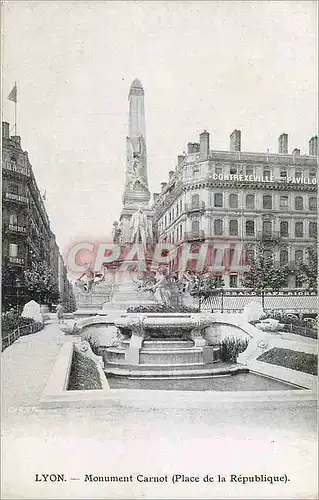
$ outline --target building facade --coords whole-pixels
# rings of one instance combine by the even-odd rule
[[[44,262],[50,267],[57,284],[57,288],[61,289],[59,277],[59,261],[61,257],[55,236],[51,230],[49,218],[28,157],[28,153],[22,149],[20,136],[10,136],[9,122],[2,122],[2,209],[3,221],[2,236],[3,290],[4,307],[16,305],[17,287],[23,278],[23,271],[29,268],[32,262]]]
[[[242,256],[242,263],[248,266],[255,256],[257,244],[262,241],[265,252],[281,265],[306,259],[306,248],[315,241],[317,233],[317,136],[310,138],[308,154],[302,154],[297,148],[288,154],[288,134],[282,134],[278,141],[278,153],[254,153],[241,151],[241,132],[235,129],[230,138],[230,151],[210,150],[210,135],[206,130],[199,135],[199,142],[188,143],[187,153],[179,155],[175,169],[169,172],[169,179],[161,184],[161,192],[153,194],[154,225],[156,226],[158,241],[172,243],[178,247],[185,243],[194,243],[203,242],[220,246],[224,244],[228,254],[224,260],[223,280],[226,287],[240,287],[245,271],[233,272],[230,263],[236,247],[243,249]],[[297,287],[302,286],[291,277],[288,286]]]

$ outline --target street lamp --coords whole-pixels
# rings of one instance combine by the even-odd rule
[[[16,286],[16,302],[17,312],[19,312],[19,292],[22,285],[20,280],[19,277],[17,277],[15,282]]]

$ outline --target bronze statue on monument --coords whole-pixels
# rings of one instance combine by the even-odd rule
[[[144,214],[142,206],[139,206],[137,211],[132,215],[129,226],[131,230],[131,240],[130,238],[131,243],[142,243],[145,248],[148,236],[148,223],[146,215]]]

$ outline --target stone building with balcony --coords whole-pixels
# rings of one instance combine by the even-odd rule
[[[28,157],[28,153],[22,149],[20,136],[10,136],[9,123],[3,121],[2,126],[2,218],[3,222],[2,235],[2,256],[5,273],[3,277],[3,295],[13,295],[7,299],[8,304],[15,305],[16,285],[17,278],[22,279],[24,269],[28,269],[33,261],[46,262],[52,271],[58,286],[59,280],[59,263],[60,251],[50,227],[50,221]]]
[[[241,131],[235,129],[230,136],[230,151],[210,150],[210,135],[206,130],[199,135],[199,142],[188,143],[187,152],[178,156],[175,168],[169,172],[169,180],[161,183],[161,192],[153,194],[154,225],[156,225],[159,242],[173,243],[179,247],[183,244],[205,242],[212,246],[225,244],[223,279],[226,287],[240,287],[244,272],[233,272],[229,265],[237,243],[242,250],[241,259],[242,264],[248,266],[256,254],[257,243],[262,242],[266,254],[280,264],[306,259],[306,248],[315,240],[317,233],[317,136],[310,138],[308,154],[301,154],[300,149],[295,148],[292,153],[288,153],[288,134],[282,134],[278,141],[278,153],[263,153],[245,152],[241,150]],[[294,287],[301,286],[292,277],[287,285]]]

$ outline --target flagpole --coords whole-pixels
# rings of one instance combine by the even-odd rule
[[[17,136],[17,97],[15,100],[15,104],[14,108],[15,112],[14,114],[14,118],[15,126],[14,124],[15,130],[15,136]],[[15,84],[16,90],[17,88],[17,83],[15,80]],[[16,96],[17,94],[17,90],[16,91]]]

